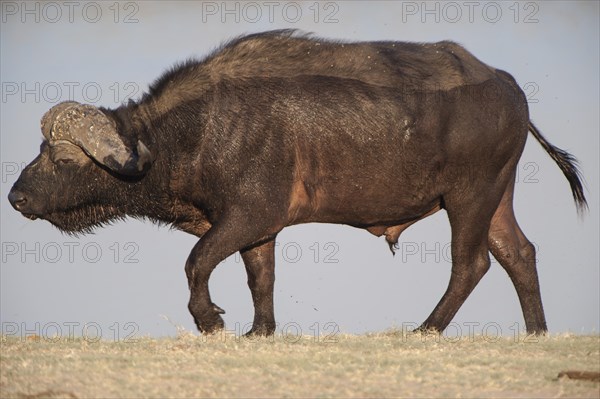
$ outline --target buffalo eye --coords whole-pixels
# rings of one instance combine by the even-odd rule
[[[54,162],[55,164],[60,165],[71,164],[75,162],[73,159],[61,158],[57,159],[55,159]]]
[[[89,159],[79,147],[68,143],[61,143],[50,146],[50,157],[52,161],[55,165],[60,166],[68,164],[83,164],[87,161],[89,161]]]

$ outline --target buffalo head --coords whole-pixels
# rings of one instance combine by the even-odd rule
[[[39,154],[23,171],[11,190],[8,197],[13,207],[27,217],[34,219],[39,217],[49,221],[61,229],[67,231],[79,231],[109,220],[112,215],[107,195],[120,184],[140,179],[148,170],[152,164],[153,156],[144,143],[138,139],[135,145],[127,144],[127,138],[118,133],[116,120],[99,108],[74,102],[63,102],[53,107],[42,117],[41,128],[44,139]]]

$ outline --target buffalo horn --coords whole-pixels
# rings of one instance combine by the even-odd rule
[[[42,131],[45,138],[51,143],[59,141],[66,141],[78,146],[87,154],[98,162],[119,174],[130,176],[136,176],[145,174],[153,161],[153,156],[143,142],[138,141],[135,150],[125,144],[117,132],[116,124],[100,110],[96,107],[75,102],[63,102],[55,106],[46,113],[42,119]]]

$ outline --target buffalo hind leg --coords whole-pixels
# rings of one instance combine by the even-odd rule
[[[275,324],[273,298],[275,275],[274,271],[275,259],[274,253],[275,243],[275,239],[273,238],[266,242],[248,249],[242,250],[241,253],[246,269],[248,277],[248,285],[251,291],[253,301],[255,310],[252,329],[246,335],[259,335],[268,336],[273,334],[276,326]]]
[[[517,292],[525,321],[527,333],[534,334],[541,334],[547,332],[547,327],[543,309],[537,272],[535,250],[518,225],[514,213],[512,204],[514,188],[514,184],[510,184],[505,193],[500,204],[493,217],[488,238],[490,251],[509,275]]]
[[[469,241],[459,241],[453,238],[452,245],[452,262],[451,275],[448,287],[443,296],[430,315],[417,330],[423,331],[434,330],[440,333],[446,328],[467,298],[490,267],[490,261],[487,244],[483,238],[473,235]],[[479,231],[481,236],[484,232]]]
[[[507,179],[498,179],[493,188],[484,182],[473,181],[471,185],[465,185],[462,190],[456,189],[444,199],[452,231],[451,254],[452,260],[451,275],[448,287],[445,293],[430,315],[418,329],[422,331],[431,330],[441,332],[446,328],[467,298],[481,279],[490,268],[490,261],[487,237],[492,217],[500,201]]]

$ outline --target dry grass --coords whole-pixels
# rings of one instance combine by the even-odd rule
[[[40,339],[1,338],[0,373],[0,396],[22,398],[64,397],[68,398],[149,397],[458,397],[600,397],[600,383],[556,378],[564,370],[600,372],[600,336],[563,336],[539,337],[536,342],[515,341],[511,338],[492,339],[480,336],[457,339],[453,342],[432,336],[406,335],[398,332],[359,336],[341,335],[336,337],[337,342],[318,342],[312,337],[280,337],[251,341],[230,336],[197,337],[187,332],[176,338],[141,338],[134,342],[105,342],[91,343],[81,339],[57,342]]]

